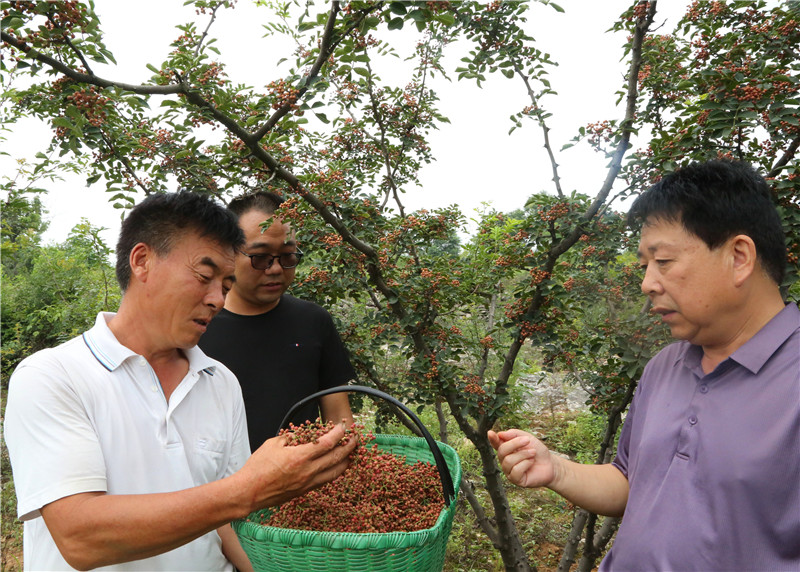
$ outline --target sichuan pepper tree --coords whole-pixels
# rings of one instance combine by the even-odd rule
[[[628,302],[636,282],[625,254],[621,218],[609,209],[615,180],[627,185],[623,194],[635,194],[661,173],[690,159],[725,154],[758,161],[773,176],[777,199],[786,211],[790,241],[797,243],[795,166],[797,90],[796,56],[795,13],[786,8],[736,2],[697,3],[675,34],[652,33],[658,2],[636,2],[618,23],[630,36],[621,51],[629,65],[620,96],[620,115],[583,128],[581,135],[608,155],[608,171],[591,192],[562,189],[555,142],[551,142],[547,101],[554,95],[546,73],[553,62],[524,30],[526,11],[540,3],[406,2],[357,2],[307,6],[299,16],[280,4],[266,24],[272,33],[287,33],[296,43],[290,70],[257,89],[231,84],[213,46],[213,20],[230,2],[192,1],[199,13],[197,23],[183,25],[163,63],[150,65],[154,77],[142,84],[110,80],[94,73],[92,65],[114,61],[103,42],[99,20],[90,7],[79,3],[5,2],[3,71],[10,79],[29,74],[32,86],[5,90],[8,114],[31,114],[51,121],[59,161],[84,167],[89,182],[105,181],[112,200],[125,207],[138,195],[168,190],[174,178],[183,186],[225,197],[249,188],[269,188],[288,197],[281,214],[295,222],[311,262],[297,290],[334,308],[358,308],[342,329],[362,378],[408,402],[447,411],[478,451],[491,508],[481,506],[468,481],[463,488],[481,526],[498,549],[507,569],[530,570],[486,431],[502,420],[521,348],[530,342],[543,348],[550,363],[576,370],[610,419],[603,460],[609,456],[615,430],[643,365],[661,338]],[[519,218],[486,212],[476,236],[460,252],[444,249],[464,220],[457,208],[407,212],[401,196],[418,182],[419,169],[435,156],[427,135],[446,118],[432,84],[434,76],[448,75],[480,84],[490,74],[505,74],[530,101],[511,119],[511,126],[539,129],[551,167],[552,185],[542,187]],[[392,31],[402,28],[420,33],[411,75],[401,88],[380,80],[380,54],[395,53]],[[735,91],[736,73],[714,54],[701,58],[692,43],[704,33],[709,44],[727,38],[731,65],[743,66],[746,52],[758,63],[745,71],[775,89]],[[613,521],[596,532],[592,515],[578,515],[561,567],[568,567],[584,529],[588,541],[581,567],[591,566],[613,531]],[[576,294],[592,290],[580,280],[593,281],[607,311],[590,313]],[[451,67],[443,58],[443,48],[459,37],[467,42],[460,65]],[[386,352],[406,358],[406,369],[380,367]],[[758,121],[748,111],[771,121],[766,135],[741,123]],[[626,158],[636,132],[653,140]],[[749,142],[757,138],[773,150],[760,156]],[[749,24],[736,27],[737,14],[748,14]],[[659,85],[659,70],[674,68]]]
[[[800,253],[800,181],[797,156],[800,145],[800,11],[796,3],[694,1],[674,29],[657,31],[644,39],[637,81],[641,100],[637,113],[637,131],[651,134],[644,144],[631,153],[620,174],[621,197],[632,196],[652,185],[663,175],[691,161],[723,157],[748,161],[764,173],[770,183],[784,224],[789,266],[783,290],[788,300],[800,300],[798,276]],[[600,363],[594,385],[592,405],[610,416],[605,447],[614,424],[632,394],[638,375],[652,349],[666,342],[663,331],[631,314],[629,319],[609,329],[600,326],[606,341],[579,328],[574,346],[578,355],[597,356],[600,348],[611,351],[608,363]],[[567,571],[574,560],[581,531],[586,531],[583,554],[577,570],[591,570],[599,556],[603,554],[617,524],[616,519],[605,519],[597,530],[598,517],[579,510],[558,570]],[[585,140],[610,157],[617,146],[619,123],[605,119],[586,126],[575,140]],[[640,3],[624,14],[615,29],[628,29],[652,4]],[[611,292],[629,289],[635,261],[621,271]],[[598,453],[598,461],[608,457],[606,448]],[[578,370],[591,373],[590,366]]]

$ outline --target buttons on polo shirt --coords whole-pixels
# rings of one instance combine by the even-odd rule
[[[688,418],[689,423],[690,425],[694,425],[696,424],[698,420],[696,416],[694,415],[690,415]]]
[[[701,384],[699,387],[699,389],[700,393],[704,394],[708,393],[709,389],[707,384]]]

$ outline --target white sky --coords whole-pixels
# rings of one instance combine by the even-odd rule
[[[469,219],[484,201],[501,212],[520,208],[534,191],[553,190],[552,175],[539,126],[532,120],[509,136],[510,116],[529,104],[522,81],[497,75],[478,88],[473,80],[456,81],[456,74],[451,72],[452,84],[440,79],[434,87],[440,97],[439,110],[452,121],[429,137],[435,162],[421,171],[421,187],[409,189],[402,199],[407,211],[458,204]],[[559,66],[550,70],[551,85],[560,95],[547,98],[541,104],[554,115],[548,120],[551,143],[560,167],[563,190],[595,195],[605,176],[605,159],[584,146],[561,151],[561,147],[572,139],[580,127],[597,120],[622,118],[624,101],[617,107],[615,92],[623,87],[624,62],[620,61],[624,37],[606,32],[630,2],[626,0],[559,0],[566,14],[534,2],[528,12],[527,30]],[[170,49],[169,44],[181,33],[174,26],[195,18],[193,9],[176,0],[95,0],[106,42],[119,66],[108,68],[94,67],[97,75],[130,83],[144,83],[152,73],[144,66],[149,63],[158,67]],[[292,53],[263,38],[262,24],[270,11],[239,0],[234,10],[221,10],[211,32],[231,80],[259,87],[286,74],[287,64],[276,68],[277,62]],[[68,177],[65,181],[44,185],[52,190],[44,199],[51,223],[44,240],[63,241],[83,216],[95,225],[109,228],[102,235],[112,249],[116,241],[120,212],[109,205],[102,181],[87,189],[84,177]],[[12,157],[32,160],[36,152],[45,150],[53,136],[51,128],[33,119],[16,125],[13,136],[1,145]],[[661,0],[656,24],[666,23],[664,30],[672,30],[688,4],[688,0]],[[467,50],[457,44],[449,47],[444,69],[455,69]],[[402,60],[390,69],[377,70],[382,79],[390,80]],[[0,158],[0,167],[7,176],[14,167],[8,159]],[[396,85],[403,86],[409,77],[397,73]],[[208,17],[200,15],[197,28],[204,30]],[[383,37],[392,42],[394,34]]]

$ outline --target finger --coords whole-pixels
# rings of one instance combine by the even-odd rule
[[[316,443],[308,443],[298,446],[306,449],[305,453],[309,455],[312,460],[325,455],[335,449],[344,436],[345,432],[341,424],[336,424],[334,428],[319,438]]]
[[[349,456],[344,456],[344,458],[336,460],[332,463],[319,469],[314,475],[311,482],[311,488],[315,488],[319,486],[335,479],[341,475],[348,468],[350,461]]]
[[[502,443],[498,449],[498,455],[505,457],[506,456],[510,455],[519,450],[525,449],[529,449],[533,450],[532,443],[529,437],[525,436],[521,436]]]
[[[535,464],[535,459],[527,459],[515,464],[510,471],[505,473],[508,479],[512,482],[523,487],[527,486],[528,476],[528,472]]]
[[[530,462],[532,464],[535,460],[536,452],[529,449],[522,449],[510,455],[504,457],[501,462],[501,467],[507,475],[512,472],[515,467],[521,464]]]
[[[498,433],[499,438],[503,441],[508,441],[517,437],[530,436],[530,434],[524,431],[517,429],[509,429]]]
[[[498,449],[502,442],[500,438],[496,432],[489,430],[487,433],[487,437],[490,443],[495,450]]]

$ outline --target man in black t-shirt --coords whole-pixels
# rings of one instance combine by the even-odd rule
[[[276,195],[262,191],[233,199],[228,208],[237,215],[246,240],[235,262],[235,282],[227,295],[224,308],[211,322],[199,343],[202,350],[231,369],[241,384],[245,405],[251,449],[255,450],[267,439],[275,436],[281,421],[289,408],[301,399],[321,389],[345,384],[355,378],[355,373],[330,315],[321,306],[284,294],[295,278],[295,269],[302,256],[290,225],[273,216],[282,199]],[[353,421],[346,392],[321,397],[319,405],[311,404],[299,412],[292,421],[297,424],[321,416],[324,421]],[[270,222],[262,231],[261,223]]]

